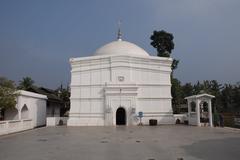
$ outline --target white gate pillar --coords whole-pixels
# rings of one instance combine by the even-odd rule
[[[209,116],[208,114],[210,127],[213,127],[213,124],[212,119],[213,121],[212,116],[212,108],[211,99],[209,99],[208,102],[208,112]]]
[[[191,101],[189,100],[187,100],[188,106],[188,121],[189,121],[191,114],[190,115],[191,111]]]
[[[197,126],[201,126],[200,119],[200,103],[199,99],[196,99],[195,101],[196,105],[197,119]]]

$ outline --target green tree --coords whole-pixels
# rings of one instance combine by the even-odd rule
[[[203,92],[204,88],[202,84],[198,81],[197,84],[194,84],[193,89],[193,93],[194,95],[199,94],[202,90]]]
[[[233,91],[234,95],[233,94],[234,108],[235,112],[240,112],[240,83],[238,82],[235,86]]]
[[[186,84],[182,86],[183,98],[193,95],[193,87],[191,83],[186,83]]]
[[[216,112],[222,108],[223,104],[222,106],[221,95],[222,85],[217,82],[216,80],[212,80],[211,82],[210,80],[210,87],[209,94],[211,94],[215,96],[215,97],[216,98],[212,99],[212,103],[214,111],[215,112]]]
[[[17,95],[15,86],[14,82],[3,77],[0,77],[0,110],[8,108],[15,107],[16,103],[16,99]]]
[[[56,90],[58,94],[59,99],[60,98],[64,105],[64,108],[61,109],[61,115],[64,115],[68,110],[69,112],[70,106],[70,94],[69,87],[66,88],[66,89],[62,87],[62,85]]]
[[[150,44],[155,48],[157,49],[157,56],[162,57],[170,57],[171,54],[173,49],[174,49],[174,41],[173,43],[174,36],[170,33],[167,32],[163,30],[159,31],[153,31],[153,34],[150,36],[151,42]],[[179,108],[182,100],[182,96],[181,85],[179,80],[175,78],[173,78],[173,72],[172,72],[171,75],[171,82],[172,84],[171,91],[173,99],[172,98],[173,108],[174,112],[178,112],[178,106]],[[178,68],[177,67],[179,62],[179,60],[173,59],[173,61],[171,67],[172,71]]]
[[[176,70],[178,66],[179,62],[179,60],[173,59],[173,61],[171,67],[172,71]]]
[[[33,81],[31,77],[24,77],[23,79],[19,81],[19,84],[17,88],[19,89],[26,90],[31,89],[29,88],[33,87],[34,83],[34,79]]]
[[[228,112],[230,111],[230,112],[232,111],[233,101],[233,85],[229,84],[225,84],[223,89],[221,93],[221,98],[223,105],[224,106],[220,109],[223,109],[220,111],[224,112]]]
[[[172,78],[171,81],[172,85],[171,89],[172,97],[172,102],[173,112],[175,113],[179,113],[180,111],[180,105],[183,104],[184,99],[183,97],[183,93],[181,85],[181,82],[177,79],[176,78]]]
[[[153,31],[153,33],[150,38],[152,40],[151,43],[152,46],[157,49],[157,56],[162,57],[170,57],[171,54],[173,49],[174,49],[174,41],[173,43],[174,36],[170,33],[167,32],[163,30],[159,31]],[[177,68],[179,61],[180,60],[173,59],[172,66],[172,70],[178,69]]]
[[[222,107],[218,109],[223,112],[234,112],[232,113],[240,112],[240,86],[238,82],[236,85],[229,84],[225,84],[221,92],[220,99],[221,97]]]
[[[172,51],[174,48],[174,41],[173,43],[174,36],[170,33],[167,32],[163,30],[159,31],[154,31],[150,38],[152,40],[151,45],[155,48],[157,49],[158,55],[160,57],[170,57],[170,55]]]

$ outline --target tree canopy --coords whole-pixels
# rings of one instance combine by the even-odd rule
[[[14,82],[3,77],[0,77],[0,109],[15,107],[16,103],[16,99],[17,95],[15,86]]]
[[[167,32],[163,30],[159,31],[153,31],[153,34],[150,36],[151,42],[150,44],[155,48],[157,49],[157,56],[162,57],[170,57],[171,54],[173,49],[174,49],[174,44],[173,40],[174,38],[173,34]],[[173,59],[172,66],[171,65],[172,70],[178,69],[177,68],[179,61],[180,60]]]
[[[172,88],[171,86],[172,100],[172,104],[174,113],[176,113],[180,112],[181,105],[186,104],[185,97],[189,96],[203,92],[214,95],[216,97],[212,100],[213,104],[214,111],[223,112],[240,112],[240,82],[234,85],[230,84],[226,84],[222,85],[220,84],[215,80],[210,80],[212,81],[206,80],[200,83],[199,81],[195,84],[187,83],[182,85],[180,81],[177,78],[173,77],[173,72],[171,75],[171,80]],[[173,40],[174,38],[173,34],[167,32],[163,30],[159,31],[153,31],[153,33],[150,37],[152,46],[157,49],[157,56],[162,57],[170,57],[173,49],[174,49],[174,44]],[[171,66],[173,71],[177,68],[179,61],[175,59],[173,59],[172,66]]]
[[[173,34],[167,32],[163,30],[159,31],[153,31],[153,34],[150,36],[151,42],[150,44],[155,48],[157,49],[157,56],[162,57],[170,57],[171,54],[173,49],[174,49],[174,44],[173,40],[174,38]],[[183,102],[182,97],[181,83],[178,79],[173,77],[173,72],[171,74],[171,82],[172,86],[171,88],[172,98],[173,96],[172,103],[173,109],[176,113],[177,109],[177,105],[178,106]],[[172,71],[178,68],[177,67],[179,63],[179,60],[173,59],[173,61],[171,67]]]
[[[202,93],[202,92],[210,94],[215,96],[215,97],[212,101],[212,103],[214,111],[221,112],[231,112],[233,113],[240,112],[240,84],[238,83],[234,85],[230,84],[226,84],[222,85],[220,84],[215,80],[205,80],[202,82],[198,81],[198,82],[194,84],[188,83],[181,85],[180,81],[174,79],[172,83],[173,88],[174,92],[172,92],[173,100],[173,110],[177,113],[179,112],[179,108],[180,108],[182,104],[186,104],[186,102],[184,99],[185,97]]]
[[[60,99],[61,99],[64,104],[64,108],[61,109],[61,115],[62,115],[66,114],[67,110],[68,112],[70,108],[70,91],[69,87],[65,88],[62,87],[62,85],[56,90],[58,93],[58,95]]]
[[[170,55],[172,51],[174,48],[174,41],[173,43],[174,36],[170,33],[167,32],[163,30],[159,31],[153,31],[153,33],[150,38],[152,40],[151,45],[155,48],[157,49],[158,55],[160,57],[170,57]]]
[[[23,79],[19,81],[19,84],[17,88],[19,89],[26,90],[31,89],[29,88],[33,87],[34,83],[34,79],[33,81],[31,77],[24,77]]]

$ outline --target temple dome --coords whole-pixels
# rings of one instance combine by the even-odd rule
[[[116,40],[118,41],[114,41],[107,44],[101,47],[95,51],[94,56],[112,55],[122,55],[135,56],[146,57],[150,55],[145,51],[145,50],[138,46],[132,43],[126,41],[122,41],[121,39]]]

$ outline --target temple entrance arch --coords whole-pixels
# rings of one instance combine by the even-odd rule
[[[116,112],[116,125],[126,125],[126,111],[123,107],[119,107]]]
[[[126,83],[120,84],[115,84],[109,83],[111,84],[106,83],[106,85],[104,89],[105,91],[105,105],[104,103],[105,109],[105,117],[104,115],[105,121],[105,125],[107,126],[124,125],[128,126],[129,125],[133,125],[137,122],[133,119],[136,113],[135,112],[137,96],[137,92],[138,88],[135,84],[124,84]]]

